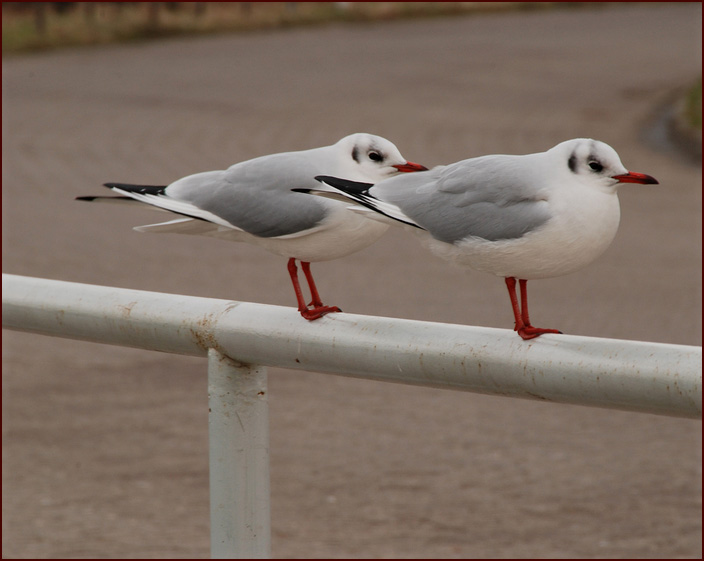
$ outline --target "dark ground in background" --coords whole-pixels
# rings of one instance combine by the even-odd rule
[[[701,71],[701,4],[672,4],[330,27],[89,49],[3,60],[3,272],[105,285],[293,306],[284,260],[251,246],[188,237],[140,235],[130,227],[160,220],[152,212],[76,203],[76,195],[100,194],[103,181],[161,183],[263,154],[330,144],[350,132],[369,131],[393,139],[407,158],[432,166],[482,154],[539,152],[567,138],[595,137],[615,146],[627,168],[656,176],[660,186],[627,186],[621,190],[622,222],[616,241],[603,257],[579,274],[532,283],[532,315],[536,323],[583,335],[701,346],[701,169],[665,146],[647,144],[644,131],[653,114],[680,88],[688,86]],[[701,422],[378,383],[270,368],[273,550],[274,557],[701,558]],[[203,558],[209,555],[206,362],[202,360],[4,331],[3,336],[3,558]],[[484,274],[462,272],[429,255],[406,233],[395,229],[373,246],[346,259],[313,266],[325,300],[353,313],[510,328],[512,320],[503,282]]]

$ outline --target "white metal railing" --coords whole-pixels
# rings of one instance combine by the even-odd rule
[[[114,288],[3,274],[3,328],[159,351],[208,357],[210,421],[211,547],[213,558],[245,558],[270,556],[268,404],[265,367],[272,366],[481,393],[701,419],[701,347],[549,334],[526,342],[508,330],[334,313],[314,322],[305,322],[294,308]]]

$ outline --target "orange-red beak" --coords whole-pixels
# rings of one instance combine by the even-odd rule
[[[627,183],[650,184],[660,184],[657,180],[651,176],[644,174],[629,171],[628,173],[612,177],[621,183]]]
[[[396,168],[399,172],[412,172],[425,171],[429,170],[423,165],[411,162],[406,162],[405,164],[393,165],[392,167]]]

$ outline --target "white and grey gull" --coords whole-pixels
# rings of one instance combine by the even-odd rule
[[[544,152],[525,155],[490,155],[468,159],[420,173],[390,178],[374,184],[355,181],[342,177],[319,176],[320,186],[301,191],[356,203],[349,208],[389,223],[406,225],[418,233],[433,253],[458,265],[504,277],[509,293],[515,321],[514,328],[523,339],[531,339],[547,333],[561,333],[557,330],[534,327],[528,316],[527,280],[560,276],[575,272],[592,262],[608,248],[617,233],[620,217],[617,189],[623,183],[658,184],[657,180],[649,175],[628,171],[613,148],[603,142],[590,139],[574,139],[563,142]],[[520,290],[520,306],[516,288],[518,283]]]
[[[305,319],[315,320],[330,312],[339,312],[340,308],[323,304],[310,270],[310,263],[340,258],[365,248],[383,235],[389,226],[347,210],[347,204],[296,193],[293,189],[317,186],[314,177],[323,174],[345,177],[352,180],[376,183],[404,172],[425,171],[424,166],[406,160],[395,145],[385,138],[365,133],[356,133],[343,138],[333,145],[313,149],[267,155],[238,163],[224,170],[202,172],[187,176],[167,185],[137,185],[122,183],[105,183],[118,196],[76,197],[80,200],[140,203],[177,214],[181,217],[165,222],[136,227],[141,232],[201,235],[258,245],[271,252],[288,258],[288,269],[294,288],[300,313]],[[296,260],[300,261],[313,300],[307,306],[299,284]]]

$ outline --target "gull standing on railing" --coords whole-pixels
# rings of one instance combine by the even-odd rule
[[[319,185],[313,177],[323,174],[337,175],[355,180],[375,183],[403,172],[425,171],[425,166],[407,161],[393,143],[381,137],[365,133],[358,133],[344,137],[334,145],[301,151],[273,154],[235,164],[225,170],[203,172],[185,177],[165,186],[153,186],[116,183],[105,183],[120,196],[78,197],[78,200],[141,203],[178,214],[182,217],[162,223],[135,227],[139,232],[193,234],[255,244],[273,253],[289,258],[288,269],[297,299],[299,312],[306,320],[315,320],[330,312],[339,312],[339,308],[322,304],[310,270],[310,262],[336,259],[361,250],[377,240],[386,230],[388,226],[347,210],[348,204],[306,196],[292,190]],[[306,305],[300,286],[295,260],[300,260],[312,297],[311,308]]]
[[[657,180],[648,175],[628,171],[613,148],[602,142],[589,139],[573,139],[561,143],[546,152],[526,155],[491,155],[469,159],[445,166],[439,166],[425,173],[393,178],[373,185],[336,177],[317,177],[322,185],[304,191],[353,201],[359,205],[358,212],[413,227],[433,252],[445,259],[466,267],[505,277],[515,318],[515,329],[523,339],[530,339],[546,333],[561,333],[557,330],[533,327],[530,322],[527,300],[527,280],[559,276],[574,272],[589,264],[604,252],[615,237],[621,216],[616,188],[623,183],[658,184]],[[516,279],[520,285],[521,305],[516,294]]]

